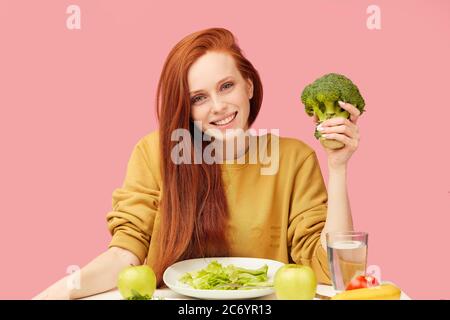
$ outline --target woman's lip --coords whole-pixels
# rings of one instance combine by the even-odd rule
[[[217,125],[213,123],[210,123],[215,127],[219,127],[217,128],[225,129],[231,127],[234,123],[237,118],[238,113],[236,110],[233,120],[231,120],[228,124],[224,125]]]
[[[218,120],[212,121],[211,120],[210,124],[214,124],[216,122],[221,121],[235,114],[236,113],[238,112],[236,111],[234,112],[233,112]]]

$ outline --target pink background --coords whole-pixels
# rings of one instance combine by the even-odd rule
[[[327,180],[326,155],[313,137],[313,123],[305,114],[299,98],[303,86],[320,75],[332,71],[346,74],[357,83],[367,102],[367,112],[359,121],[362,136],[360,148],[350,161],[349,190],[356,228],[370,232],[369,264],[380,265],[383,279],[393,281],[413,298],[431,299],[450,298],[448,232],[450,195],[448,125],[449,112],[450,2],[446,1],[200,1],[100,1],[72,0],[34,1],[0,0],[0,50],[1,164],[0,299],[30,298],[64,275],[69,265],[83,265],[107,248],[110,237],[106,227],[105,215],[111,208],[111,193],[122,184],[130,151],[139,138],[157,127],[154,108],[155,88],[166,56],[173,45],[188,33],[212,26],[226,27],[235,33],[245,53],[261,74],[265,90],[264,104],[254,128],[280,128],[280,135],[298,137],[317,150],[324,175]],[[381,7],[381,30],[368,30],[366,9],[371,3]],[[66,9],[72,3],[81,7],[81,30],[68,30]]]

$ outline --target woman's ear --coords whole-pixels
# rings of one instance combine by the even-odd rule
[[[253,82],[250,78],[248,79],[247,80],[247,87],[249,99],[252,99],[253,95],[254,85],[253,87]]]

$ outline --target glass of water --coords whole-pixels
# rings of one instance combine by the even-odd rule
[[[333,285],[335,291],[344,291],[350,281],[356,276],[365,275],[366,271],[367,261],[368,235],[366,232],[346,231],[348,232],[331,232],[326,234],[328,261],[331,273]]]

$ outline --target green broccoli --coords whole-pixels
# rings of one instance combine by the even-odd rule
[[[342,75],[334,73],[329,73],[319,78],[312,83],[306,86],[303,91],[300,99],[305,106],[306,113],[310,116],[316,115],[318,120],[318,124],[330,118],[338,117],[349,118],[350,114],[339,106],[338,101],[342,101],[351,104],[360,110],[361,114],[364,112],[365,102],[356,85],[349,79]],[[345,145],[339,141],[322,138],[320,132],[316,130],[314,135],[326,148],[337,149],[341,148]]]

